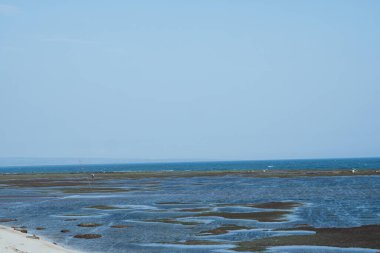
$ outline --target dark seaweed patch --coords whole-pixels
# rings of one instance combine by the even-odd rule
[[[280,246],[305,245],[318,246],[345,247],[380,249],[380,225],[366,225],[366,226],[347,228],[308,228],[304,230],[315,231],[317,234],[307,235],[300,235],[280,236],[267,238],[251,241],[239,243],[237,248],[233,249],[239,251],[264,251],[267,247]],[[286,229],[289,230],[300,230],[298,229]]]
[[[179,210],[181,212],[203,212],[208,211],[211,209],[209,208],[187,208]]]
[[[145,221],[149,222],[155,222],[168,223],[172,224],[189,225],[196,225],[201,224],[197,222],[183,221],[178,220],[174,219],[170,219],[168,218],[166,219],[162,219],[148,220]]]
[[[99,234],[78,234],[74,236],[74,238],[85,239],[94,239],[103,237]]]
[[[289,211],[271,211],[269,212],[260,212],[240,213],[218,212],[208,212],[204,213],[196,214],[196,216],[210,216],[221,217],[229,219],[241,219],[252,220],[256,220],[260,222],[282,222],[287,220],[283,218],[285,214],[286,215],[290,213]]]
[[[264,203],[250,204],[244,206],[259,208],[272,209],[291,209],[296,207],[301,206],[301,203],[296,202],[292,202],[288,201],[290,202],[268,202]]]
[[[111,228],[126,228],[131,226],[125,225],[112,225]]]
[[[224,243],[220,242],[210,241],[202,240],[187,240],[189,241],[181,242],[177,242],[173,244],[189,245],[219,245]]]
[[[17,221],[17,219],[3,218],[1,220],[0,218],[0,222],[10,222]]]
[[[109,210],[120,209],[122,208],[106,205],[97,205],[93,206],[87,207],[90,208],[102,210]]]
[[[95,227],[102,226],[102,224],[94,223],[81,223],[76,226],[83,227]]]
[[[110,193],[121,192],[125,192],[130,191],[130,190],[122,188],[101,187],[91,187],[85,188],[87,187],[83,187],[81,188],[62,188],[61,191],[65,193],[76,193],[78,194],[83,193],[81,194],[90,193]]]
[[[249,227],[244,226],[240,226],[232,224],[226,224],[214,229],[209,230],[200,232],[200,235],[211,235],[209,234],[216,235],[225,234],[229,232],[229,231],[245,229],[249,229]]]

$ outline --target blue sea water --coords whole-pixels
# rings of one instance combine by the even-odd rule
[[[277,178],[258,178],[232,174],[223,176],[164,177],[97,179],[91,183],[84,177],[86,185],[74,186],[12,187],[11,181],[0,184],[0,218],[10,218],[15,220],[4,225],[11,226],[26,226],[29,234],[35,234],[53,242],[84,252],[133,253],[233,253],[233,249],[239,242],[250,241],[267,237],[300,234],[310,234],[310,231],[289,231],[281,229],[296,227],[301,224],[306,224],[316,227],[355,227],[365,225],[380,224],[380,175],[366,176],[357,175],[349,176]],[[361,159],[287,160],[265,161],[165,163],[39,166],[17,166],[0,168],[0,173],[33,173],[111,171],[221,170],[302,169],[324,170],[341,169],[380,169],[380,158]],[[301,206],[291,209],[283,221],[269,222],[247,219],[231,219],[214,216],[198,216],[203,212],[253,212],[274,210],[249,207],[245,204],[273,202],[271,201],[293,201],[301,203]],[[268,253],[290,252],[295,253],[375,253],[379,249],[363,249],[304,246],[277,248],[268,249]],[[247,228],[216,235],[203,233],[227,224],[246,227]],[[71,192],[66,190],[79,188],[96,189],[111,187],[126,190],[118,192]],[[95,240],[76,239],[75,234],[101,234],[102,237]],[[221,243],[216,245],[192,245],[180,244],[187,241],[205,241]],[[79,223],[99,223],[99,227],[80,227]],[[195,224],[165,223],[165,219],[177,221],[193,222]],[[116,209],[100,209],[95,206],[112,206]],[[126,225],[123,229],[113,228],[112,225]],[[63,228],[70,232],[62,233]],[[45,230],[37,230],[42,226]]]
[[[380,176],[309,177],[287,178],[259,178],[230,175],[221,177],[204,176],[200,177],[127,178],[96,181],[96,187],[111,187],[125,188],[127,192],[104,193],[100,192],[90,193],[76,193],[62,192],[62,187],[0,187],[0,218],[12,218],[18,221],[6,223],[7,226],[26,226],[29,233],[41,236],[59,244],[86,252],[129,253],[238,253],[232,249],[241,241],[249,241],[274,236],[297,234],[310,234],[310,231],[281,231],[282,228],[291,228],[301,224],[308,224],[315,227],[354,227],[363,225],[380,224],[380,197],[376,193],[380,192]],[[243,206],[250,203],[263,203],[273,201],[296,201],[303,205],[292,210],[286,220],[278,222],[264,222],[248,219],[231,219],[212,216],[203,217],[198,216],[199,212],[185,211],[194,207],[215,212],[257,212],[271,209],[257,209]],[[359,249],[323,248],[305,247],[282,250],[282,248],[267,252],[315,253],[376,253],[378,249]],[[201,233],[228,224],[248,227],[248,228],[217,235]],[[217,242],[223,243],[219,245],[182,245],[177,243],[189,240]],[[94,240],[75,239],[74,234],[101,234],[101,238]],[[163,219],[197,222],[193,225],[159,222]],[[92,207],[99,205],[115,206],[120,209],[100,210]],[[79,223],[97,223],[102,225],[97,227],[79,227]],[[125,225],[129,227],[122,229],[112,228],[113,225]],[[68,229],[69,233],[62,233],[61,229]],[[44,227],[44,230],[37,230],[36,227]],[[66,186],[66,190],[77,186]]]
[[[0,166],[0,173],[53,173],[62,172],[66,173],[85,172],[105,172],[128,171],[205,171],[228,170],[260,170],[264,169],[283,170],[301,170],[305,169],[322,170],[349,169],[380,169],[380,158],[352,158],[348,159],[309,159],[287,160],[267,160],[245,161],[223,161],[201,162],[182,162],[160,163],[147,163],[103,164],[84,164],[62,165],[45,165],[23,166]]]

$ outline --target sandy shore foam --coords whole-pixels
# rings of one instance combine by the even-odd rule
[[[3,253],[80,253],[77,251],[69,250],[57,245],[47,241],[42,238],[36,239],[32,238],[33,235],[19,232],[7,227],[0,225],[0,252]]]

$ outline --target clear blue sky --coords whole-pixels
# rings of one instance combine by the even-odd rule
[[[167,1],[158,0],[114,1],[80,1],[76,0],[54,1],[0,1],[0,157],[80,157],[138,159],[255,159],[380,156],[380,1],[350,0],[286,1],[217,0]]]

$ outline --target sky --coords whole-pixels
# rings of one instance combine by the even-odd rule
[[[131,160],[240,160],[349,157],[379,157],[380,151],[380,1],[321,0],[317,1],[265,0],[209,0],[175,1],[153,0],[123,1],[77,0],[55,1],[0,0],[0,157],[113,158]]]

